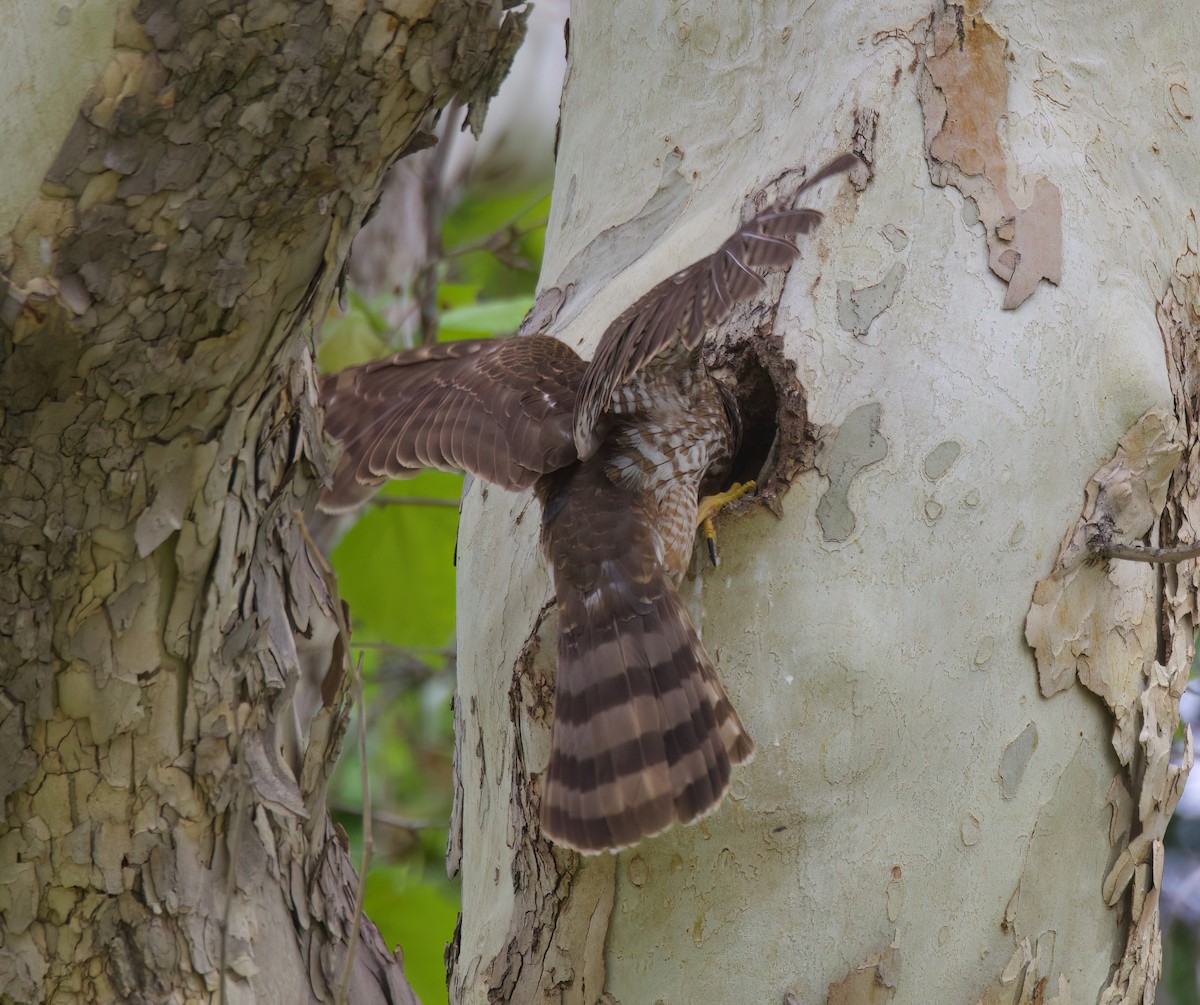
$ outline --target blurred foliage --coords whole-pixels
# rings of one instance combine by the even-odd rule
[[[402,946],[407,977],[424,1005],[442,1005],[447,1001],[443,953],[453,934],[460,903],[459,882],[447,879],[443,863],[452,796],[452,695],[454,687],[455,581],[454,563],[462,476],[430,472],[388,485],[341,540],[330,556],[342,596],[350,604],[354,659],[362,655],[374,853],[367,883],[365,909],[391,946]],[[437,265],[438,340],[506,334],[515,330],[532,303],[543,246],[548,193],[527,191],[513,194],[468,193],[443,223],[441,244],[446,251]],[[329,318],[323,333],[318,360],[327,372],[403,348],[384,321],[391,294],[368,300],[350,288],[345,311]],[[356,862],[362,846],[362,773],[355,715],[330,789],[335,818],[349,834]]]
[[[1170,920],[1164,920],[1162,981],[1157,998],[1159,1005],[1200,1005],[1200,971],[1200,943],[1195,926],[1175,917]]]
[[[545,225],[550,203],[549,191],[527,191],[490,195],[479,193],[468,195],[447,217],[441,233],[448,273],[453,282],[478,285],[477,301],[486,302],[524,296],[531,302],[544,249]]]
[[[1194,791],[1198,776],[1193,768],[1188,788],[1164,835],[1165,859],[1161,905],[1162,943],[1162,976],[1156,1000],[1162,1005],[1200,1005],[1200,817],[1195,814],[1196,801],[1187,797]],[[1180,763],[1184,753],[1184,728],[1190,726],[1194,733],[1200,724],[1197,716],[1200,706],[1196,699],[1200,686],[1200,644],[1196,644],[1190,671],[1190,680],[1181,704],[1181,718],[1173,740],[1172,761]]]

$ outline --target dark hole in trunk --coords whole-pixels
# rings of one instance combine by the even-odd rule
[[[751,334],[716,347],[709,363],[715,375],[730,389],[737,403],[742,423],[742,442],[727,482],[755,479],[758,490],[732,506],[733,511],[750,507],[755,500],[770,504],[784,493],[797,471],[810,465],[805,461],[807,423],[805,391],[797,379],[793,363],[783,355],[781,341],[775,337]]]

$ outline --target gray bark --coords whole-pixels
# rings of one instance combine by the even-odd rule
[[[0,798],[0,1001],[211,1001],[244,1002],[332,1002],[348,968],[351,1002],[414,1002],[400,966],[368,920],[355,928],[356,875],[325,808],[325,784],[346,725],[345,643],[322,575],[308,554],[298,514],[311,502],[325,461],[310,354],[348,249],[390,164],[421,142],[432,112],[456,96],[470,105],[476,125],[521,36],[523,18],[503,14],[500,2],[432,3],[391,8],[372,3],[110,1],[79,10],[23,3],[9,16],[0,89],[13,140],[0,162],[0,568]]]

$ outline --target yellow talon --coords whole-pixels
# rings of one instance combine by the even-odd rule
[[[703,524],[711,520],[712,516],[722,508],[752,491],[757,487],[755,481],[751,480],[744,483],[736,483],[724,492],[707,496],[701,499],[698,504],[697,524]]]
[[[744,483],[736,483],[724,492],[704,497],[698,504],[697,522],[701,527],[705,538],[710,561],[714,567],[719,566],[719,556],[716,544],[716,536],[713,516],[723,507],[756,489],[756,481],[750,480]]]

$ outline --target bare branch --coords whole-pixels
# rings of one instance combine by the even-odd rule
[[[1112,544],[1097,547],[1093,550],[1099,558],[1134,561],[1152,564],[1174,564],[1193,559],[1200,558],[1200,542],[1195,544],[1166,547],[1155,547]]]
[[[425,506],[451,508],[458,509],[460,505],[459,500],[429,497],[377,496],[371,500],[372,505],[383,507],[390,506]]]
[[[371,814],[371,819],[374,824],[385,827],[412,833],[433,829],[444,829],[447,825],[447,820],[438,820],[411,818],[384,811],[374,810]],[[361,815],[363,811],[361,807],[352,807],[339,804],[330,808],[335,812],[346,814],[356,814]]]

